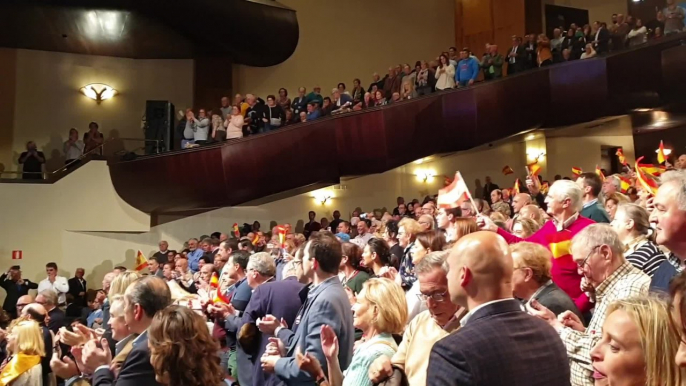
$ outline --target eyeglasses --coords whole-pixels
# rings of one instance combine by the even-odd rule
[[[582,262],[577,264],[579,268],[584,268],[584,267],[587,263],[588,260],[598,247],[600,247],[600,245],[595,245],[597,246],[594,246],[586,257]]]
[[[440,293],[435,293],[430,295],[426,295],[421,293],[416,295],[421,301],[426,302],[430,297],[433,301],[438,302],[442,302],[448,298],[446,298],[447,290],[446,292]]]

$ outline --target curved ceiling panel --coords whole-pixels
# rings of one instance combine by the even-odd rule
[[[186,0],[180,1],[152,0],[0,0],[0,14],[13,15],[0,24],[0,46],[5,47],[143,59],[177,59],[213,56],[231,58],[232,62],[254,66],[270,66],[283,62],[295,51],[299,38],[299,29],[295,11],[274,1],[264,0]]]

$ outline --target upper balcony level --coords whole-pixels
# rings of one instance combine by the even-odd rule
[[[113,185],[122,199],[139,210],[149,213],[183,212],[272,201],[337,183],[341,177],[380,173],[433,154],[463,151],[536,128],[546,128],[585,122],[605,116],[623,114],[632,109],[659,106],[680,99],[686,79],[683,69],[686,62],[686,46],[682,46],[682,34],[607,56],[555,65],[463,89],[437,93],[425,97],[291,126],[268,133],[204,147],[141,157],[127,161],[111,159],[109,165]]]

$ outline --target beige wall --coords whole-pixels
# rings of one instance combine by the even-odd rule
[[[3,118],[4,124],[0,125],[0,136],[3,140],[0,143],[0,172],[4,170],[12,170],[12,150],[13,126],[7,122],[14,122],[14,108],[15,102],[14,97],[16,89],[16,50],[4,48],[0,48],[0,114]]]
[[[297,87],[304,86],[310,91],[314,85],[322,86],[322,94],[326,94],[341,81],[351,88],[353,79],[360,78],[365,88],[370,84],[372,72],[386,73],[390,64],[409,62],[412,66],[416,60],[435,58],[442,51],[454,44],[454,0],[374,0],[325,1],[317,0],[282,0],[283,4],[296,10],[300,27],[300,39],[294,54],[284,62],[273,67],[257,68],[242,66],[234,66],[234,91],[242,93],[254,93],[263,97],[269,94],[276,94],[280,87],[288,88],[290,97],[297,97]]]
[[[16,90],[14,96],[14,112],[12,148],[11,152],[12,164],[8,169],[17,170],[17,158],[28,140],[34,140],[47,157],[49,170],[53,170],[63,164],[62,143],[66,140],[70,127],[77,127],[82,137],[90,121],[97,121],[106,138],[113,136],[143,138],[141,119],[145,112],[145,100],[170,100],[178,110],[191,105],[193,93],[193,60],[139,60],[27,50],[14,50],[16,54]],[[120,91],[120,95],[99,105],[81,94],[78,89],[89,83],[105,83]],[[9,155],[0,153],[0,162]]]
[[[581,9],[585,9],[589,11],[589,22],[592,23],[596,21],[611,23],[611,15],[616,13],[627,14],[628,9],[626,0],[543,0],[543,22],[545,26],[545,4],[550,4]]]

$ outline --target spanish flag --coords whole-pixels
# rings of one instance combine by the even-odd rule
[[[255,233],[255,235],[252,241],[252,243],[254,246],[258,243],[260,238],[259,234]]]
[[[596,169],[595,171],[598,176],[599,176],[601,181],[604,182],[605,182],[605,178],[606,179],[601,169],[598,165],[596,165]]]
[[[540,173],[541,169],[540,165],[538,165],[538,161],[537,161],[526,166],[530,176],[536,176]]]
[[[278,236],[279,238],[279,242],[282,248],[285,245],[286,229],[285,227],[280,225],[280,226],[277,227]]]
[[[234,223],[233,225],[233,229],[234,235],[236,238],[240,238],[240,231],[237,223]]]
[[[583,172],[581,168],[577,167],[572,167],[572,174],[576,176],[578,176],[582,174]]]
[[[666,167],[660,165],[656,166],[651,164],[638,164],[637,167],[642,169],[643,172],[647,174],[655,177],[659,177],[660,175],[666,171]]]
[[[219,286],[219,281],[218,274],[215,272],[214,272],[211,277],[210,282],[210,288],[218,288]]]
[[[521,193],[520,190],[520,180],[518,179],[516,179],[514,186],[512,189],[512,195],[516,194]]]
[[[663,141],[661,139],[657,155],[658,163],[661,164],[665,163],[666,159],[665,152]]]
[[[625,157],[621,148],[618,148],[616,152],[616,154],[621,164],[626,166],[627,164],[626,158]]]
[[[147,260],[143,254],[142,251],[138,250],[137,253],[136,257],[135,270],[137,271],[141,271],[149,266]]]
[[[444,188],[439,190],[437,201],[438,207],[447,209],[452,208],[459,207],[461,203],[471,198],[470,193],[459,171],[458,171],[450,185]]]
[[[217,288],[214,298],[212,302],[215,304],[219,303],[230,304],[230,298],[223,294],[221,290]]]
[[[632,186],[631,181],[630,179],[625,177],[621,176],[618,175],[617,177],[620,181],[621,189],[621,193],[626,193],[628,189]]]
[[[639,163],[644,157],[643,156],[636,160],[636,175],[639,182],[646,191],[653,195],[656,195],[658,189],[658,185],[652,178],[648,177],[642,169]]]
[[[546,182],[541,185],[540,191],[546,196],[549,190],[549,183]]]
[[[505,175],[513,174],[514,172],[514,170],[509,166],[507,165],[503,167],[502,172]]]

